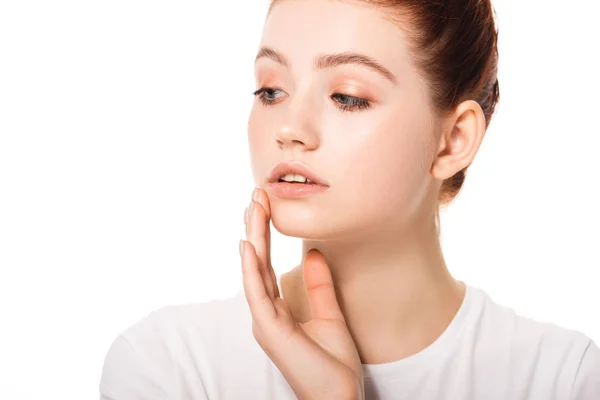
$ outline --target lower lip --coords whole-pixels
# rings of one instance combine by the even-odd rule
[[[278,197],[283,198],[302,198],[310,196],[315,194],[324,192],[328,191],[331,187],[315,184],[290,183],[284,182],[275,182],[273,183],[269,183],[267,187],[271,193]]]

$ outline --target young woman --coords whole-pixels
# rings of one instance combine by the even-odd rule
[[[278,0],[271,4],[255,64],[257,89],[248,128],[253,173],[257,188],[244,215],[247,238],[240,243],[244,290],[235,297],[193,305],[162,308],[125,331],[115,340],[106,358],[100,388],[102,399],[441,399],[574,399],[585,400],[600,399],[600,349],[591,339],[578,332],[525,318],[493,302],[482,290],[454,279],[448,272],[439,242],[438,209],[456,196],[481,143],[499,97],[497,70],[497,34],[490,0],[431,1],[411,0]],[[270,221],[282,234],[303,238],[303,256],[298,266],[277,279],[270,262]]]

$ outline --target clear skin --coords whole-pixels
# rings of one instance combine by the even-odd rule
[[[449,274],[441,249],[435,221],[441,182],[472,163],[485,133],[485,118],[478,103],[468,100],[442,116],[432,109],[428,85],[412,60],[405,28],[386,19],[383,11],[360,2],[327,0],[288,0],[277,3],[266,20],[260,45],[271,48],[285,55],[287,66],[267,56],[255,60],[256,89],[270,88],[257,94],[248,122],[248,136],[254,180],[257,186],[257,202],[245,214],[247,241],[242,241],[244,287],[254,320],[253,334],[301,398],[317,398],[332,386],[350,385],[351,390],[338,392],[342,398],[361,398],[362,376],[361,364],[381,364],[405,358],[426,348],[440,336],[458,311],[464,297],[465,286]],[[266,185],[272,166],[281,161],[301,161],[329,184],[331,190],[301,199],[281,199],[270,194]],[[270,262],[270,220],[280,233],[303,239],[301,262],[277,281]],[[328,53],[356,52],[374,59],[394,75],[393,81],[372,68],[354,63],[315,69],[314,58]],[[303,387],[305,378],[314,389]],[[363,109],[352,104],[364,104],[369,106]],[[322,363],[327,357],[338,361]]]

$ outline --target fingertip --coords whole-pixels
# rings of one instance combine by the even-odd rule
[[[265,207],[264,203],[262,200],[262,198],[259,198],[259,200],[254,202],[260,207],[258,207],[263,213],[264,217],[269,218],[270,218],[270,215],[268,207]]]
[[[268,196],[267,192],[263,189],[259,187],[258,187],[254,190],[256,190],[256,201],[260,203],[264,210],[267,216],[270,217],[270,205]]]
[[[250,252],[250,254],[256,255],[256,250],[251,240],[244,240],[244,252]]]
[[[320,251],[316,248],[311,248],[308,252],[307,251],[306,258],[310,257],[323,258],[324,260],[324,257]]]
[[[240,242],[240,255],[241,255],[243,259],[245,255],[255,256],[257,255],[256,250],[251,240],[247,240],[241,239]]]

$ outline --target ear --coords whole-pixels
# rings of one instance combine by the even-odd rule
[[[471,99],[463,102],[457,106],[456,110],[445,125],[439,141],[438,151],[433,163],[431,170],[431,174],[436,178],[442,181],[453,176],[456,173],[471,164],[477,152],[485,134],[485,116],[479,104]]]

